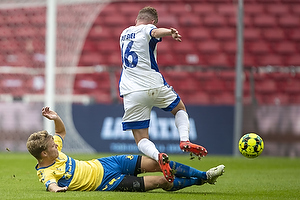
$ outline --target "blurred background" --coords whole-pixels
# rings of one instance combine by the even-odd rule
[[[173,86],[186,105],[191,121],[191,141],[205,146],[211,154],[234,155],[234,150],[237,145],[234,141],[234,115],[236,102],[235,93],[237,76],[242,78],[243,89],[241,125],[242,129],[240,135],[249,132],[256,132],[264,139],[265,149],[262,155],[300,157],[300,0],[243,0],[243,72],[236,76],[238,0],[150,0],[146,1],[64,0],[57,1],[55,7],[55,16],[52,22],[56,27],[52,33],[47,32],[47,24],[52,23],[49,19],[49,3],[45,0],[0,0],[0,152],[7,148],[13,151],[26,151],[26,142],[29,135],[34,132],[45,128],[41,114],[41,109],[46,103],[48,98],[45,94],[47,86],[47,45],[54,45],[55,53],[53,58],[55,78],[51,84],[55,87],[54,108],[64,121],[69,135],[65,141],[65,152],[95,152],[134,153],[138,152],[131,133],[122,131],[121,120],[123,113],[122,99],[118,95],[118,84],[121,71],[121,60],[119,42],[119,36],[123,29],[134,24],[138,11],[148,5],[155,7],[159,15],[158,27],[175,27],[182,36],[182,43],[177,43],[166,37],[158,46],[158,64],[161,72],[169,84]],[[151,115],[150,137],[156,144],[159,150],[169,153],[181,153],[179,147],[179,137],[171,114],[154,109]],[[53,35],[55,39],[49,40]]]

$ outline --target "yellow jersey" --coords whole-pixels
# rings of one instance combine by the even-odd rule
[[[87,191],[93,191],[97,189],[100,185],[102,181],[104,172],[102,164],[96,159],[88,161],[80,161],[72,158],[61,152],[63,145],[63,139],[58,135],[54,135],[54,141],[58,146],[59,155],[55,162],[49,166],[45,167],[38,168],[38,165],[36,166],[37,174],[40,180],[46,187],[48,190],[48,186],[52,183],[56,183],[60,187],[68,186],[68,190]]]

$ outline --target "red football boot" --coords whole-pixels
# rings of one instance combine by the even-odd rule
[[[192,155],[192,153],[196,155],[200,161],[201,157],[205,157],[206,156],[208,152],[207,151],[204,147],[200,146],[201,145],[194,144],[188,141],[181,141],[180,143],[180,147],[182,151],[187,152],[191,152],[191,157]]]
[[[167,154],[163,153],[159,153],[159,158],[158,162],[166,180],[171,183],[174,181],[174,174],[172,169],[170,168],[169,163],[169,159]]]

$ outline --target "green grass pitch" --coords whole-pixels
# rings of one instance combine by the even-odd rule
[[[35,160],[31,155],[24,153],[2,152],[0,155],[0,199],[40,199],[44,200],[49,199],[114,199],[132,199],[130,200],[138,199],[149,200],[157,199],[161,200],[178,199],[182,200],[186,199],[190,200],[199,199],[244,199],[263,199],[300,199],[300,158],[270,157],[261,156],[254,159],[249,159],[242,157],[218,156],[208,156],[200,161],[196,159],[190,160],[188,154],[176,155],[169,155],[170,159],[189,165],[200,170],[205,171],[212,167],[222,164],[226,166],[224,175],[220,177],[215,185],[194,186],[175,192],[166,192],[160,189],[144,193],[116,192],[78,192],[54,193],[46,192],[43,184],[39,182],[34,168],[36,164]],[[81,155],[69,155],[76,159],[85,160],[106,156],[109,154],[103,154]]]

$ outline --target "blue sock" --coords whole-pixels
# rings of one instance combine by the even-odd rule
[[[175,177],[173,184],[173,187],[169,190],[167,191],[174,191],[182,189],[186,187],[188,187],[194,185],[198,185],[196,184],[200,181],[196,178],[181,178]]]
[[[170,164],[170,168],[175,170],[175,176],[178,177],[184,177],[188,178],[195,177],[205,180],[207,180],[206,172],[201,171],[191,167],[174,161],[170,161],[169,166]]]

